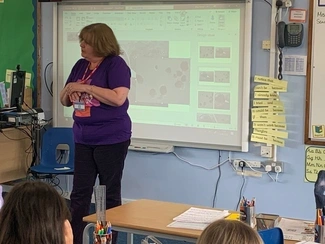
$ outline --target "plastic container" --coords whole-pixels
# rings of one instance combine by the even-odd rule
[[[268,214],[260,213],[256,215],[256,222],[257,230],[263,230],[273,228],[278,225],[279,219],[279,215]]]

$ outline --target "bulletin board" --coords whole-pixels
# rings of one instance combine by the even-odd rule
[[[22,70],[32,74],[31,86],[36,88],[37,62],[37,0],[0,0],[0,75],[0,82],[5,80],[6,69],[10,69],[14,70],[19,63]]]
[[[325,70],[324,66],[325,40],[325,6],[321,0],[310,0],[309,13],[308,47],[307,75],[306,92],[305,126],[305,144],[312,145],[318,145],[325,146],[325,95]]]

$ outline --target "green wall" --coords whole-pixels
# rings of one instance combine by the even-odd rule
[[[17,64],[20,64],[21,69],[32,74],[32,86],[35,87],[36,59],[36,41],[37,37],[36,32],[36,12],[34,12],[36,1],[32,0],[4,0],[4,3],[0,3],[0,81],[5,81],[5,73],[6,69],[16,69]]]

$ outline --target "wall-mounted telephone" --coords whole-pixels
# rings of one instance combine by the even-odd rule
[[[303,24],[299,23],[292,23],[286,24],[286,23],[282,21],[277,24],[278,44],[279,48],[284,48],[285,46],[290,47],[297,47],[301,45],[302,44],[303,36]]]

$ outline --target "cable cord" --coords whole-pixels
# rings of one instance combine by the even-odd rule
[[[47,71],[49,67],[52,63],[53,66],[53,62],[49,62],[46,66],[44,70],[44,82],[46,86],[47,90],[50,94],[52,97],[53,95],[53,80],[50,85],[50,86],[48,85],[47,78]]]
[[[219,163],[216,165],[209,168],[204,166],[192,163],[178,155],[176,152],[172,152],[178,159],[192,166],[200,168],[207,170],[212,170],[216,168],[221,166],[229,161],[229,159],[226,160],[220,163]]]
[[[282,48],[278,48],[279,50],[279,59],[278,74],[278,79],[281,80],[283,79],[283,75],[282,73],[283,67],[282,69],[283,63],[283,55]]]
[[[218,175],[217,182],[216,182],[214,194],[212,207],[215,207],[215,205],[217,201],[217,196],[219,183],[221,178],[221,167],[218,167]],[[218,163],[220,166],[221,158],[221,154],[219,149],[218,154],[219,154],[218,157]]]
[[[283,55],[282,48],[278,46],[280,45],[277,43],[277,45],[279,52],[278,61],[279,59],[278,66],[278,79],[281,80],[283,79],[283,73],[282,75],[283,67]],[[278,40],[278,30],[279,14],[280,8],[281,8],[283,4],[282,0],[278,0],[276,3],[277,10],[275,18],[276,26],[276,37]]]
[[[243,191],[246,181],[246,179],[242,171],[242,179],[243,179],[239,194],[239,197],[235,211],[238,211],[239,209],[239,205],[243,195]]]
[[[272,5],[269,1],[265,0],[263,1],[266,2],[272,9]]]

